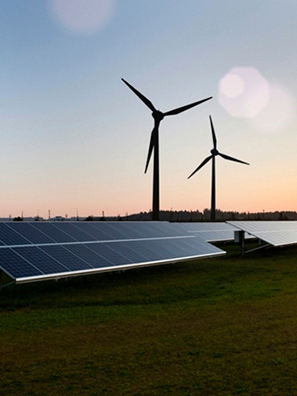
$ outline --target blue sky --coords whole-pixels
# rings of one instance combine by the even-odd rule
[[[152,191],[152,163],[147,174],[143,174],[153,121],[149,110],[121,81],[122,76],[149,98],[163,112],[213,95],[212,100],[177,116],[165,118],[160,129],[161,188],[161,209],[202,210],[210,207],[210,163],[189,180],[188,176],[209,153],[212,144],[209,123],[209,114],[213,119],[218,139],[218,150],[248,162],[250,166],[233,163],[219,158],[217,162],[217,207],[223,210],[256,211],[269,210],[296,210],[296,117],[297,75],[296,34],[297,3],[291,0],[235,1],[197,1],[73,0],[74,10],[70,0],[2,0],[0,6],[0,117],[1,139],[0,153],[1,179],[0,217],[35,214],[46,217],[50,209],[52,215],[94,215],[116,215],[150,210]],[[269,103],[252,118],[232,115],[220,101],[220,81],[234,68],[256,70],[270,87]],[[110,10],[106,19],[101,15],[105,9]],[[58,14],[63,9],[66,15]]]

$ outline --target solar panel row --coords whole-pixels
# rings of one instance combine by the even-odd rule
[[[58,243],[92,241],[136,239],[140,238],[182,236],[186,233],[184,230],[176,228],[172,223],[156,223],[102,222],[9,222],[2,222],[0,225],[0,245],[18,245],[50,243]]]
[[[273,246],[281,246],[293,244],[297,244],[297,221],[233,221],[227,223],[259,239],[268,243]]]
[[[41,222],[37,223],[0,223],[0,266],[6,273],[18,283],[88,274],[98,272],[109,271],[149,265],[166,263],[224,254],[222,250],[207,243],[202,239],[189,234],[184,226],[177,227],[173,224],[167,223],[105,223],[101,222],[83,223],[75,222],[71,223]]]

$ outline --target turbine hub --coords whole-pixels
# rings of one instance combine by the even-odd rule
[[[213,149],[210,151],[213,156],[219,155],[217,154],[219,153],[217,149]]]
[[[156,110],[157,111],[153,111],[152,115],[153,117],[156,121],[160,121],[164,118],[164,114],[160,111]]]

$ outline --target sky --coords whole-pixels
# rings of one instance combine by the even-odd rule
[[[153,122],[151,112],[121,80],[125,79],[152,101],[155,107],[163,112],[212,96],[211,100],[178,115],[164,118],[160,127],[160,206],[162,210],[203,210],[210,207],[211,163],[207,164],[189,180],[188,175],[211,153],[212,141],[209,119],[211,114],[220,152],[247,162],[249,166],[217,158],[217,209],[251,212],[297,210],[297,155],[297,53],[296,48],[297,26],[297,0],[226,0],[40,0],[1,0],[0,7],[0,170],[0,217],[17,216],[53,216],[124,215],[152,210],[152,162],[144,175],[144,170]]]

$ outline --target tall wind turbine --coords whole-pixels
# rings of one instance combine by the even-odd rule
[[[154,119],[154,126],[151,134],[149,147],[147,159],[144,173],[146,173],[150,160],[153,150],[154,152],[154,159],[153,182],[153,195],[152,220],[159,220],[159,205],[160,207],[159,198],[159,126],[161,122],[164,117],[172,115],[176,115],[187,110],[204,102],[211,99],[212,97],[207,98],[184,106],[168,111],[164,113],[156,109],[150,100],[148,99],[136,89],[126,81],[122,77],[122,80],[143,102],[152,112],[152,116]]]
[[[249,165],[248,163],[229,156],[225,154],[220,153],[217,149],[217,142],[214,128],[211,116],[209,116],[210,120],[211,128],[213,143],[213,149],[209,152],[211,152],[211,155],[204,159],[200,165],[196,168],[188,178],[188,179],[191,177],[198,171],[207,163],[211,160],[212,160],[212,178],[211,201],[211,220],[215,220],[216,202],[216,183],[215,176],[216,178],[215,171],[215,157],[218,155],[227,160],[233,161]]]

